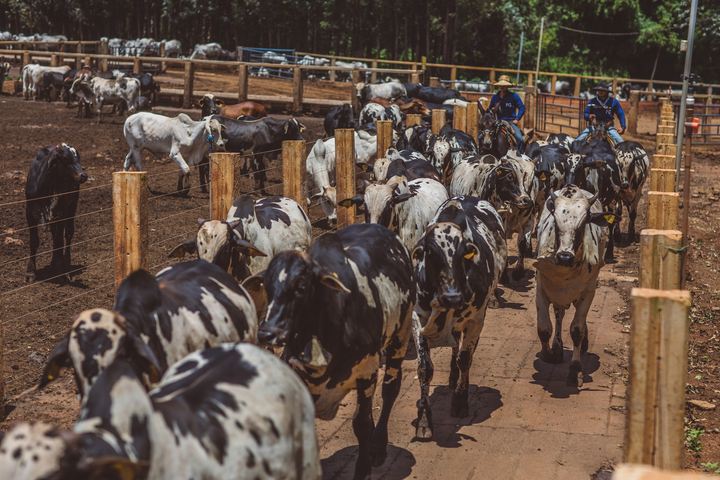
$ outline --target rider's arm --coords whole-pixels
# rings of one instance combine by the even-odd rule
[[[514,93],[516,101],[517,115],[514,119],[520,120],[523,116],[525,113],[525,108],[523,103],[522,100],[519,95],[515,94]]]
[[[590,120],[590,116],[592,113],[593,104],[589,102],[588,103],[586,106],[584,113],[584,118],[587,122],[588,121]]]
[[[617,116],[620,122],[620,125],[622,129],[626,129],[626,122],[624,112],[619,102],[615,98],[614,100],[613,111]]]

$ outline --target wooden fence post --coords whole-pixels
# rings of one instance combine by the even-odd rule
[[[469,134],[477,143],[478,133],[478,106],[477,102],[469,102],[466,106],[466,133]]]
[[[466,106],[462,105],[454,105],[453,124],[453,128],[461,131],[466,132],[467,128],[467,110]]]
[[[612,476],[612,480],[708,480],[709,477],[705,474],[685,471],[679,472],[668,471],[645,465],[635,464],[621,464],[614,469]]]
[[[429,80],[429,86],[432,87],[438,87],[439,85],[439,77],[430,77]]]
[[[377,158],[385,158],[387,149],[393,146],[393,134],[392,121],[386,120],[377,121],[377,144],[378,148],[377,153]]]
[[[378,72],[374,71],[372,72],[371,73],[371,84],[376,84],[377,82],[377,73]],[[378,68],[378,64],[377,60],[373,60],[371,64],[371,68],[375,69]]]
[[[439,135],[440,131],[446,122],[446,110],[442,109],[432,109],[432,133],[438,135]]]
[[[640,95],[639,91],[630,91],[630,106],[628,114],[628,120],[627,124],[629,132],[633,134],[637,134],[637,130],[638,114]]]
[[[673,167],[669,169],[650,169],[650,184],[649,189],[650,191],[665,192],[675,192],[676,178],[676,171]]]
[[[192,99],[194,87],[194,71],[195,69],[193,61],[185,61],[184,80],[183,107],[183,108],[187,109],[191,108],[192,104]]]
[[[238,102],[243,102],[247,101],[248,97],[248,83],[249,79],[248,72],[249,66],[246,64],[240,64],[238,67]]]
[[[525,100],[526,112],[523,118],[525,121],[524,128],[535,128],[536,104],[536,86],[526,86],[525,89]]]
[[[662,192],[648,191],[648,220],[647,225],[649,229],[662,230],[674,230],[678,228],[679,197],[679,193],[669,192]]]
[[[661,155],[657,154],[653,156],[653,160],[651,169],[655,169],[664,170],[670,169],[674,170],[676,166],[676,159],[674,155]],[[651,188],[650,190],[655,190]]]
[[[669,144],[673,144],[674,142],[674,134],[658,133],[656,136],[656,149],[660,149],[661,144],[662,145]]]
[[[491,84],[495,83],[496,77],[496,70],[491,68],[489,80],[490,84]]]
[[[551,79],[550,92],[551,95],[555,95],[556,93],[556,87],[557,79],[557,75],[552,75]]]
[[[24,52],[23,50],[22,63],[21,68],[25,66],[26,65],[30,64],[31,60],[30,54],[26,49]]]
[[[651,288],[661,290],[675,290],[680,288],[680,281],[682,258],[679,250],[682,246],[682,233],[678,230],[657,230],[645,229],[640,232],[640,255],[639,288]]]
[[[100,44],[100,53],[103,55],[108,55],[108,42],[107,40],[103,40]],[[108,69],[108,59],[106,58],[102,58],[100,62],[100,67],[101,71],[107,71]]]
[[[142,60],[136,57],[133,60],[133,74],[142,74]]]
[[[360,74],[359,70],[352,70],[352,80],[350,86],[351,93],[350,94],[351,97],[350,100],[351,105],[355,114],[359,116],[360,112],[360,101],[357,90],[356,86],[360,81]]]
[[[408,114],[406,118],[406,126],[408,127],[416,125],[420,126],[421,124],[422,126],[422,115],[418,114]]]
[[[687,370],[688,330],[691,299],[689,290],[661,290],[633,288],[631,293],[632,301],[632,315],[630,339],[629,376],[630,387],[627,414],[627,426],[625,448],[625,462],[649,464],[665,469],[678,470],[682,468],[684,456],[684,435],[685,389]]]
[[[234,169],[235,161],[240,159],[240,155],[235,153],[218,152],[210,154],[209,193],[210,191],[210,219],[223,221],[227,218],[227,214],[231,207],[233,202],[234,176]]]
[[[527,74],[527,78],[526,91],[527,93],[527,87],[536,87],[535,83],[534,85],[533,82],[533,72],[532,74],[531,72]]]
[[[148,241],[147,172],[113,172],[113,212],[114,234],[115,272],[115,289],[117,289],[121,281],[131,273],[139,269],[149,270]]]
[[[410,83],[421,83],[420,76],[420,74],[418,73],[411,73],[410,76]]]
[[[294,67],[293,72],[293,104],[292,111],[294,115],[301,115],[303,111],[303,92],[302,71],[300,67]]]
[[[330,70],[329,80],[333,83],[336,79],[336,71],[333,69]],[[330,65],[331,67],[335,67],[336,65],[336,58],[334,57],[332,57],[330,61],[331,62]]]
[[[79,70],[80,69],[82,68],[82,57],[79,55],[75,57],[75,68]],[[79,54],[83,54],[84,52],[83,44],[79,41],[76,46],[76,53]]]
[[[455,82],[457,73],[457,67],[452,67],[451,70],[450,76],[451,86],[450,88],[454,90],[457,90]]]
[[[58,55],[56,54],[52,54],[51,57],[50,62],[50,66],[53,67],[58,67]]]
[[[306,177],[306,143],[304,140],[282,141],[283,179],[283,196],[295,200],[307,214],[308,209],[306,191],[305,193]]]
[[[678,146],[673,143],[665,143],[667,144],[662,144],[658,146],[657,153],[661,155],[666,155],[671,156],[675,159]],[[676,168],[676,164],[674,162],[669,168]]]
[[[579,97],[580,92],[581,88],[581,81],[582,77],[579,75],[575,77],[574,93],[574,97]]]
[[[85,56],[83,60],[83,67],[86,68],[91,68],[92,64],[92,57],[88,56]]]
[[[159,53],[160,57],[165,58],[166,52],[166,42],[164,39],[160,44],[160,51]],[[167,62],[163,61],[162,60],[160,69],[163,73],[166,71],[167,67]]]
[[[612,81],[612,95],[614,98],[617,94],[617,78],[613,78]]]
[[[354,137],[355,133],[354,129],[335,129],[336,155],[336,186],[337,202],[355,196],[355,158]],[[338,205],[337,212],[337,228],[340,229],[354,223],[356,212],[354,204],[347,208]],[[378,136],[378,142],[381,140]],[[378,158],[380,158],[379,151]]]

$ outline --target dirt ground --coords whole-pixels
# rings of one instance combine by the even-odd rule
[[[418,391],[415,357],[411,350],[403,367],[405,381],[391,419],[389,456],[386,465],[374,471],[373,479],[436,478],[451,471],[464,478],[585,478],[610,469],[622,460],[624,422],[627,342],[630,322],[629,291],[637,282],[638,244],[623,241],[616,250],[617,262],[604,268],[590,316],[590,353],[584,356],[586,386],[579,390],[565,387],[571,341],[565,331],[566,363],[550,367],[535,357],[540,347],[536,337],[532,271],[521,281],[503,285],[503,309],[490,311],[471,373],[471,418],[459,420],[448,417],[450,394],[446,386],[449,351],[433,351],[436,372],[431,389],[437,432],[432,442],[412,441]],[[61,103],[32,102],[5,96],[0,97],[0,112],[6,120],[0,138],[0,232],[0,258],[6,409],[0,420],[0,430],[7,430],[14,420],[43,420],[71,429],[78,407],[75,386],[69,371],[41,393],[34,389],[48,354],[68,330],[74,315],[90,307],[110,307],[113,301],[111,172],[119,171],[128,149],[122,134],[123,117],[109,117],[100,125],[96,119],[79,119]],[[695,155],[690,225],[692,241],[688,288],[694,293],[687,397],[717,404],[720,399],[718,325],[720,321],[717,230],[720,189],[720,152],[704,148]],[[72,283],[64,285],[49,277],[47,253],[38,259],[38,281],[24,282],[29,248],[24,212],[25,175],[32,160],[42,146],[65,142],[77,148],[91,180],[81,188],[72,265]],[[208,216],[208,195],[200,192],[196,173],[187,199],[174,194],[178,171],[169,159],[155,159],[148,152],[143,156],[149,177],[150,263],[153,273],[176,261],[166,258],[172,248],[196,233],[198,217]],[[349,397],[334,421],[317,423],[325,479],[351,479],[356,447],[350,424],[355,402]],[[720,459],[720,416],[717,411],[687,410],[688,435],[695,437],[686,454],[686,467],[701,470]],[[268,165],[272,194],[282,194],[282,166],[278,159]],[[308,145],[323,134],[321,118],[303,117]],[[317,207],[311,210],[315,237],[330,229]],[[655,137],[642,135],[635,138],[652,153]],[[253,192],[253,183],[244,177],[236,194]],[[639,208],[638,230],[645,227],[645,199]],[[49,232],[41,235],[41,253],[50,250]],[[156,112],[174,116],[181,110],[156,108]],[[199,109],[189,114],[199,119]]]

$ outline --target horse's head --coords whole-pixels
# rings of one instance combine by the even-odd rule
[[[497,114],[499,107],[499,103],[492,109],[484,110],[481,105],[479,106],[478,125],[479,138],[478,139],[478,145],[482,151],[489,151],[492,147],[497,131]]]
[[[613,119],[604,124],[600,124],[594,117],[591,122],[591,125],[593,129],[591,133],[586,137],[586,143],[589,143],[591,140],[595,139],[607,142],[609,142],[608,138],[609,134],[608,131],[613,125]]]

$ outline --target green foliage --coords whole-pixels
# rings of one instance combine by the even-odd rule
[[[718,462],[708,463],[710,462],[706,463],[701,463],[700,465],[704,468],[706,472],[716,474],[720,474],[720,467]]]
[[[706,432],[702,429],[689,428],[685,435],[685,438],[687,446],[690,449],[697,452],[701,451],[702,447],[702,443],[700,441],[700,437]]]

